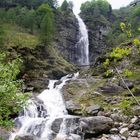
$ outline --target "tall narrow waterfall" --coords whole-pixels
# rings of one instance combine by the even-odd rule
[[[78,35],[79,40],[76,45],[76,47],[78,51],[78,56],[77,61],[78,65],[84,66],[88,66],[89,64],[89,44],[88,35],[88,31],[85,24],[79,15],[75,12],[74,13],[78,21],[79,27],[79,37]]]

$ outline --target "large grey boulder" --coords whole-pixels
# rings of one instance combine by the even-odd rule
[[[80,120],[80,126],[81,130],[85,132],[86,133],[96,135],[96,134],[100,134],[110,132],[108,131],[112,128],[113,124],[113,120],[110,118],[102,116],[96,116],[92,117],[88,117],[82,118]]]
[[[111,83],[113,84],[108,84],[101,87],[99,89],[100,92],[103,93],[111,95],[115,95],[119,93],[122,93],[120,92],[124,89],[122,87],[117,85],[118,84]]]

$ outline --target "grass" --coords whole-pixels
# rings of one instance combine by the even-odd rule
[[[38,42],[38,37],[34,35],[30,34],[27,32],[26,32],[21,28],[16,25],[5,24],[4,26],[4,30],[6,34],[5,41],[5,46],[10,47],[16,46],[20,48],[25,48],[23,47],[32,48],[36,47],[36,45],[37,45],[39,41]]]

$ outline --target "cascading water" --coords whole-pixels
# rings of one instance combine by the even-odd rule
[[[79,34],[78,38],[79,36],[79,41],[77,43],[75,47],[76,47],[78,52],[77,61],[78,65],[85,66],[89,66],[89,44],[88,35],[88,31],[85,24],[81,18],[77,13],[77,12],[74,11],[74,13],[78,21],[79,27]]]
[[[73,75],[68,75],[64,77],[62,77],[59,81],[57,80],[50,80],[49,84],[48,89],[44,90],[40,95],[39,94],[35,100],[31,100],[31,98],[28,102],[29,106],[26,108],[24,108],[24,110],[19,117],[15,119],[15,121],[17,132],[12,133],[9,139],[10,140],[15,140],[15,139],[18,135],[19,137],[30,136],[35,140],[52,140],[55,138],[63,138],[67,137],[71,140],[75,140],[72,138],[72,134],[74,130],[74,125],[72,124],[76,124],[76,117],[68,115],[63,98],[61,90],[67,81],[75,79],[78,75],[78,73],[77,73]],[[58,132],[54,133],[53,126],[53,124],[57,124],[61,121]],[[54,122],[57,121],[57,123]]]

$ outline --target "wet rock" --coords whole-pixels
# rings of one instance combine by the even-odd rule
[[[66,102],[66,109],[67,109],[69,114],[72,115],[80,115],[81,113],[81,106],[78,104],[77,104],[71,100],[70,100]]]
[[[87,134],[92,134],[89,136],[93,135],[105,133],[110,131],[109,130],[112,128],[113,123],[112,119],[107,117],[101,116],[93,116],[95,117],[91,117],[81,118],[80,121],[80,127],[82,130],[83,131]]]
[[[97,105],[92,105],[94,106],[90,106],[86,108],[86,110],[87,114],[93,116],[97,115],[99,111],[103,111],[103,108],[101,106]]]
[[[51,129],[52,130],[56,133],[58,133],[60,129],[61,124],[63,121],[63,119],[61,118],[56,119],[52,124]]]
[[[127,86],[129,89],[132,89],[134,86],[133,82],[131,82],[131,81],[126,79],[124,80],[125,81],[125,84],[122,82],[122,80],[119,81],[119,86],[123,87],[124,89],[126,89],[126,85],[127,85]],[[125,85],[125,84],[127,84]]]
[[[74,134],[69,134],[71,135],[70,138],[72,138],[68,140],[81,140],[82,139],[81,136]]]
[[[25,136],[21,137],[16,137],[16,139],[21,140],[34,140],[33,136]]]

